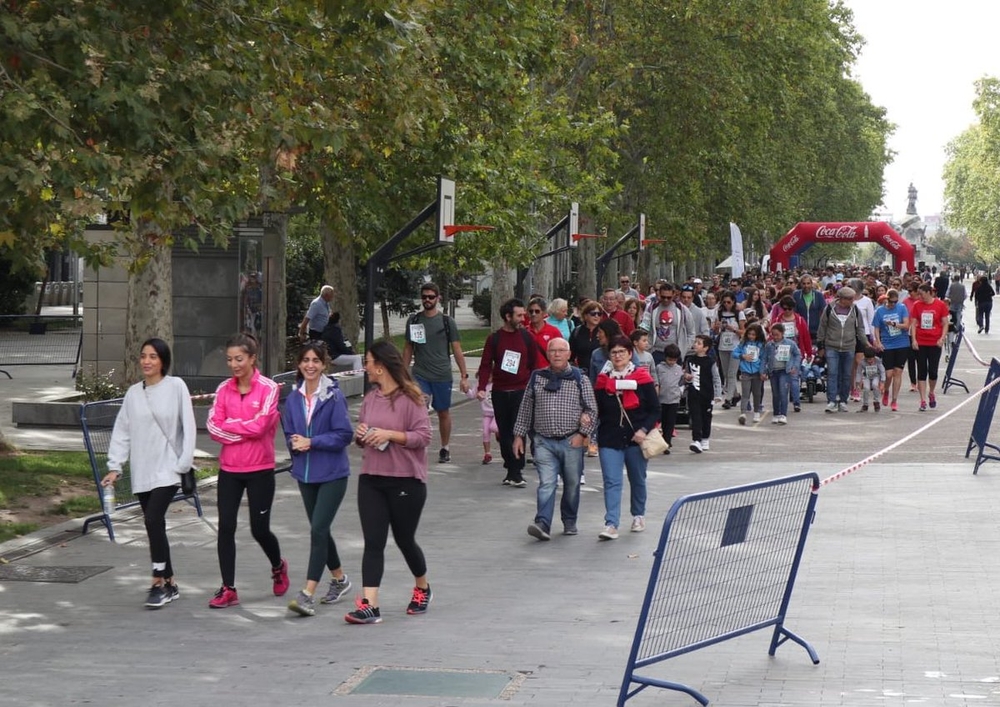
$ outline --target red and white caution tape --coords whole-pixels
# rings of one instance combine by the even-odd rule
[[[976,350],[968,337],[963,336],[963,340],[965,344],[966,344],[975,360],[982,365],[988,367],[990,363],[982,359]]]
[[[826,485],[845,477],[898,447],[936,425],[957,412],[965,406],[976,400],[984,393],[1000,382],[1000,376],[988,385],[977,391],[950,410],[942,414],[899,440],[852,465],[822,480],[820,486]]]
[[[334,378],[346,377],[346,376],[362,374],[364,373],[364,369],[357,369],[355,370],[338,372],[331,374]],[[189,397],[193,401],[214,399],[216,393],[213,393],[193,395]]]

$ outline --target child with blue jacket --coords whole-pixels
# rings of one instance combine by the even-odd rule
[[[793,340],[784,338],[784,325],[780,323],[773,323],[770,330],[771,338],[765,346],[762,368],[762,379],[771,381],[773,413],[772,424],[786,424],[790,380],[796,377],[801,366],[802,357],[798,346]]]
[[[753,423],[760,422],[763,409],[762,405],[763,397],[763,381],[761,373],[765,341],[765,335],[762,327],[757,323],[747,325],[741,341],[732,352],[731,356],[739,361],[739,373],[741,385],[741,408],[739,418],[739,424],[746,425],[747,412],[753,412]]]
[[[303,346],[298,357],[298,373],[295,388],[286,400],[282,416],[282,425],[292,461],[291,476],[297,480],[310,526],[310,549],[305,588],[288,604],[289,610],[304,616],[315,615],[315,591],[321,577],[324,565],[330,570],[331,578],[327,593],[319,600],[324,604],[337,602],[350,590],[351,584],[344,572],[330,528],[346,492],[350,468],[347,450],[353,439],[353,431],[350,421],[345,397],[334,379],[324,374],[329,361],[325,346],[322,342],[310,341]]]

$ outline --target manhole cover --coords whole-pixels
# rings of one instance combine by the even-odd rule
[[[339,687],[335,694],[359,694],[449,697],[491,698],[509,699],[524,680],[524,674],[493,671],[374,667],[364,667]]]
[[[31,566],[11,564],[0,565],[0,581],[14,581],[64,583],[78,583],[111,569],[111,566]]]

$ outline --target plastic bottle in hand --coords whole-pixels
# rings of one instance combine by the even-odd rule
[[[116,504],[115,492],[113,485],[104,486],[103,495],[103,506],[105,514],[110,515],[114,512]]]

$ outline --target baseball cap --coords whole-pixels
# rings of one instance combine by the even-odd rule
[[[699,278],[695,278],[691,281],[695,284],[703,284],[703,281]]]

